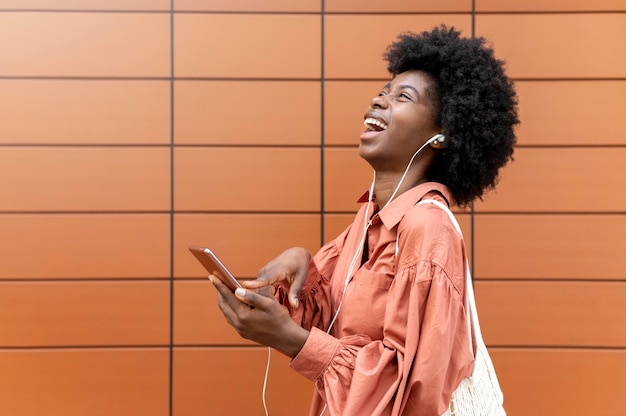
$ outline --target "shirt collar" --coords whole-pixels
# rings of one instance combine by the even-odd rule
[[[425,182],[414,187],[396,197],[385,207],[378,214],[381,220],[387,229],[391,229],[397,225],[409,209],[429,193],[434,192],[439,192],[450,204],[454,203],[450,192],[446,186],[440,183],[434,182]],[[357,202],[368,202],[369,198],[369,189],[359,198]],[[375,201],[375,194],[372,200]]]

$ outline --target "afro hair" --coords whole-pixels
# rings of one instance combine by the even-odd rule
[[[494,188],[497,182],[499,169],[512,160],[516,140],[514,128],[519,121],[517,115],[517,98],[512,81],[505,75],[504,62],[496,58],[492,48],[487,46],[484,38],[464,38],[457,30],[441,25],[430,31],[418,34],[411,32],[401,33],[397,40],[388,46],[384,54],[388,70],[392,76],[411,70],[423,71],[431,76],[435,84],[427,92],[434,104],[436,121],[446,137],[447,146],[440,151],[427,171],[427,179],[445,184],[450,190],[457,204],[463,207],[468,205],[477,198],[481,199],[486,191]]]

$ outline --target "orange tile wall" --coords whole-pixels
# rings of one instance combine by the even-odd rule
[[[626,37],[626,3],[620,0],[570,1],[425,0],[421,1],[321,0],[0,0],[0,416],[126,416],[263,415],[261,393],[267,350],[239,338],[218,313],[215,292],[186,248],[190,243],[211,245],[239,277],[253,277],[259,267],[287,246],[300,245],[314,250],[345,227],[356,207],[354,201],[371,180],[370,168],[355,153],[362,112],[387,77],[380,54],[401,30],[421,31],[441,22],[490,39],[518,86],[521,120],[516,161],[504,170],[498,190],[459,216],[473,254],[479,311],[510,415],[622,415],[626,404],[626,194],[623,190],[626,173],[626,56],[621,45]],[[274,352],[269,376],[268,401],[271,416],[306,414],[312,385],[288,369],[286,358]]]

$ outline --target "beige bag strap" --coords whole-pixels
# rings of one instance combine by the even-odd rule
[[[480,328],[476,306],[470,267],[466,257],[466,309],[468,325],[469,341],[469,345],[470,353],[474,356],[473,350],[472,333],[472,325],[477,345],[481,344],[484,345],[484,342]],[[426,199],[418,202],[416,205],[430,203],[437,206],[445,211],[448,215],[451,221],[463,239],[463,235],[459,224],[451,210],[446,205],[439,201],[432,199]]]

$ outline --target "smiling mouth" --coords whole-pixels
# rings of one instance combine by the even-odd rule
[[[369,117],[364,120],[364,124],[366,128],[366,131],[378,131],[376,132],[382,131],[387,129],[388,125],[385,123],[381,121],[374,118]]]

